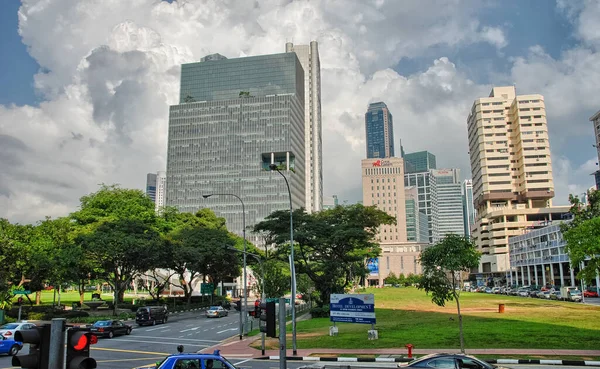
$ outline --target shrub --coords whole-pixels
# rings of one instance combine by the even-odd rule
[[[312,318],[328,318],[329,316],[330,310],[329,306],[324,306],[322,307],[316,307],[311,309],[310,312]]]

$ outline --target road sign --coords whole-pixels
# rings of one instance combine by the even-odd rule
[[[214,290],[214,285],[211,283],[201,283],[201,291],[199,291],[203,294],[212,294]]]
[[[330,321],[337,322],[342,322],[366,324],[375,324],[376,320],[374,308],[374,294],[331,294],[330,301]]]
[[[18,294],[26,295],[31,294],[31,291],[29,290],[19,290],[12,292],[16,295],[20,295]]]

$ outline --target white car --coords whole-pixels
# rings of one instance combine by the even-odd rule
[[[35,324],[27,322],[21,322],[17,323],[8,323],[1,326],[0,327],[0,335],[1,335],[7,338],[11,338],[14,339],[14,335],[17,330],[25,330],[35,328],[36,326]]]
[[[218,306],[211,306],[206,312],[206,317],[208,318],[213,317],[217,317],[228,316],[228,311],[223,308],[224,307]]]

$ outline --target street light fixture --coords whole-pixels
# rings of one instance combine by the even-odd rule
[[[245,206],[243,200],[237,195],[229,193],[217,193],[213,194],[210,194],[202,195],[203,198],[206,199],[212,196],[231,196],[236,198],[240,201],[242,206],[243,220],[243,238],[244,242],[243,271],[243,306],[244,307],[240,306],[240,333],[239,337],[241,341],[245,333],[245,328],[247,325],[247,315],[242,314],[247,310],[247,285],[246,262],[246,253],[247,247],[246,234],[245,211]],[[244,318],[241,316],[244,315]]]
[[[296,311],[295,307],[296,287],[296,281],[294,261],[294,254],[293,231],[293,213],[291,192],[290,188],[289,183],[286,177],[279,169],[277,165],[273,163],[269,165],[270,170],[274,170],[278,172],[284,179],[286,184],[289,196],[290,216],[290,258],[291,280],[291,297],[290,301],[292,317],[292,341],[293,355],[296,356],[297,354],[296,337]]]

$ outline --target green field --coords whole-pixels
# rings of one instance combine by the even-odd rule
[[[568,302],[562,302],[519,297],[462,292],[461,297],[465,344],[465,348],[574,349],[584,349],[597,350],[600,346],[600,307]],[[405,344],[411,343],[417,348],[459,349],[458,321],[455,301],[449,302],[446,307],[437,307],[423,291],[412,288],[385,288],[366,290],[375,295],[378,340],[368,341],[366,332],[371,326],[360,324],[338,323],[339,336],[329,337],[329,328],[332,324],[327,317],[297,322],[297,348],[339,348],[356,349],[379,348],[403,348]],[[498,313],[498,304],[505,304],[504,314]]]

